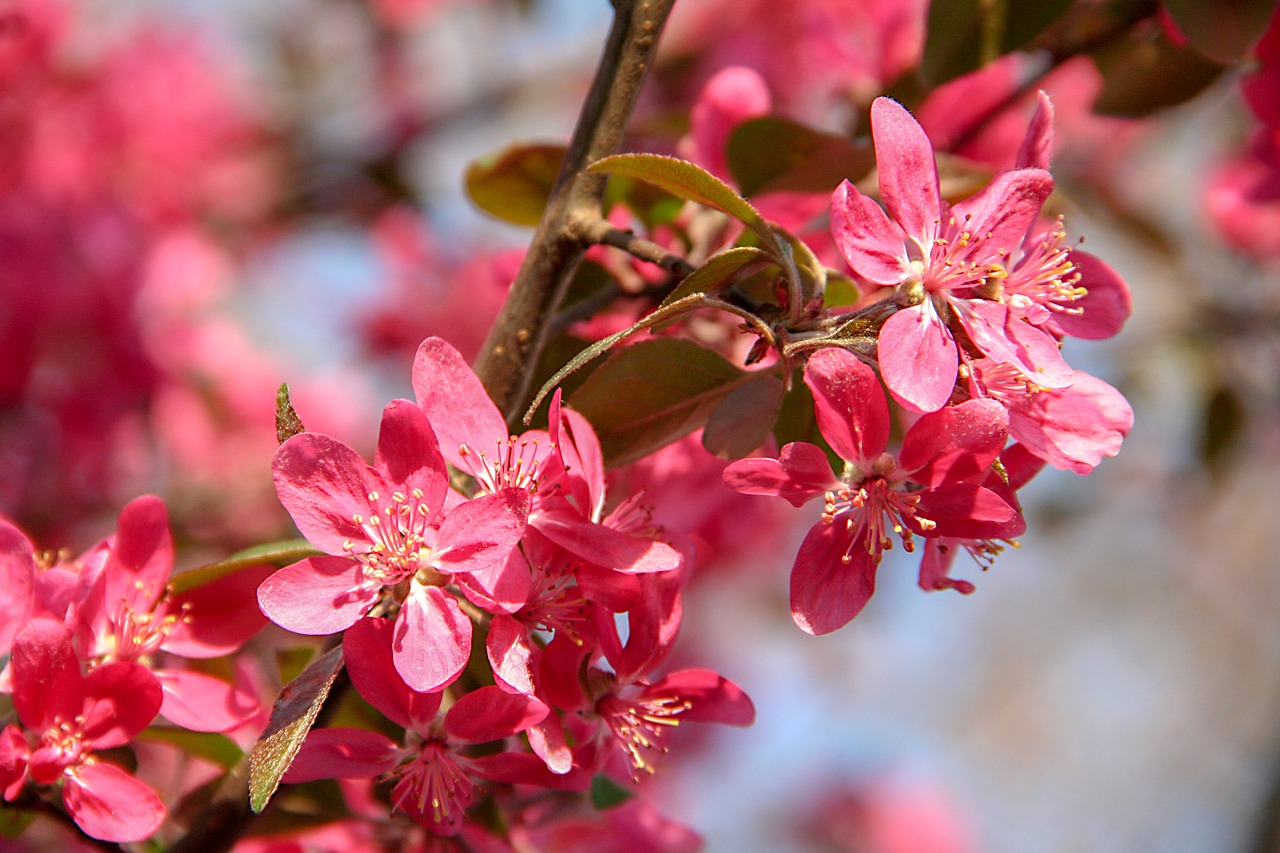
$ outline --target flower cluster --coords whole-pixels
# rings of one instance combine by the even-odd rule
[[[589,422],[554,400],[548,428],[514,436],[457,350],[433,337],[418,349],[412,378],[417,401],[395,400],[384,409],[374,464],[334,438],[306,431],[282,443],[273,465],[278,493],[301,531],[325,556],[310,557],[275,572],[257,591],[262,612],[282,627],[314,636],[342,632],[347,671],[360,695],[406,733],[400,744],[375,731],[345,728],[314,730],[285,780],[375,777],[394,781],[389,804],[439,836],[459,835],[483,785],[499,800],[515,785],[582,791],[596,772],[651,773],[670,729],[688,720],[748,725],[755,714],[749,699],[735,684],[708,670],[685,670],[655,678],[679,630],[686,559],[678,541],[668,541],[632,500],[609,509],[601,450]]]
[[[821,495],[825,509],[797,554],[791,578],[791,607],[798,626],[814,634],[836,630],[858,614],[872,594],[877,566],[897,536],[909,552],[917,535],[930,543],[920,570],[923,588],[972,591],[972,584],[948,578],[949,562],[961,546],[985,564],[1025,527],[1003,455],[1022,461],[1025,455],[1085,475],[1105,456],[1114,455],[1132,424],[1132,410],[1119,392],[1101,380],[1069,367],[1060,351],[1063,337],[1104,338],[1117,333],[1130,312],[1126,284],[1102,261],[1065,244],[1061,219],[1044,226],[1040,218],[1054,183],[1048,171],[1053,109],[1044,95],[1012,169],[1002,171],[978,194],[953,205],[943,198],[933,148],[921,127],[902,106],[886,98],[876,99],[871,111],[881,205],[845,180],[831,200],[831,235],[870,299],[893,307],[879,331],[873,356],[833,347],[817,350],[804,372],[822,437],[844,466],[836,477],[822,448],[804,441],[786,445],[778,458],[745,459],[727,467],[725,482],[742,493],[780,496],[799,506]],[[896,456],[887,452],[892,421],[881,383],[911,422]],[[1021,486],[1039,467],[1029,461],[1015,482]]]
[[[128,744],[160,716],[172,727],[198,732],[226,732],[240,725],[258,711],[256,697],[182,660],[218,657],[236,650],[266,623],[251,605],[252,588],[265,575],[263,570],[249,569],[178,594],[169,586],[174,554],[164,507],[157,498],[146,496],[129,503],[119,516],[116,533],[76,559],[56,555],[38,558],[27,536],[11,525],[0,521],[0,574],[5,592],[0,624],[0,655],[10,655],[3,688],[11,694],[18,721],[0,731],[0,783],[5,801],[15,801],[34,788],[60,785],[65,810],[85,834],[109,842],[137,841],[150,836],[166,816],[160,796],[121,767],[100,758],[99,752]]]

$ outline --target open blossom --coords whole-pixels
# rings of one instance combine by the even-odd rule
[[[350,447],[328,436],[306,432],[290,438],[278,450],[272,467],[279,497],[307,540],[330,556],[308,558],[279,570],[259,587],[258,603],[271,621],[300,634],[326,635],[347,629],[382,601],[388,609],[397,606],[395,654],[397,672],[416,690],[434,690],[453,681],[465,665],[471,649],[472,624],[447,586],[454,582],[485,584],[477,575],[503,562],[525,531],[530,498],[522,488],[503,488],[466,502],[451,496],[447,470],[435,435],[422,410],[409,400],[396,400],[384,409],[374,465],[370,466]]]
[[[371,618],[358,622],[344,636],[344,654],[354,687],[366,700],[407,733],[403,746],[374,731],[342,728],[312,730],[284,780],[290,783],[323,778],[355,778],[385,776],[395,781],[390,800],[394,810],[404,812],[437,833],[453,836],[462,829],[466,810],[475,800],[478,784],[484,780],[560,785],[562,777],[552,776],[535,756],[521,752],[469,755],[468,746],[501,741],[526,729],[547,715],[548,706],[533,698],[487,686],[463,695],[440,716],[443,693],[414,691],[400,676],[392,658],[394,628],[387,620]],[[586,780],[575,776],[574,785]]]
[[[894,288],[899,310],[884,323],[879,336],[879,362],[886,386],[900,403],[914,412],[933,412],[948,402],[955,384],[960,360],[957,329],[986,357],[1011,364],[1042,387],[1066,387],[1073,379],[1053,336],[1014,315],[1006,304],[991,297],[992,288],[1009,274],[1004,265],[1035,221],[1054,184],[1048,172],[1040,168],[1022,168],[1000,173],[983,191],[952,208],[941,196],[933,149],[923,130],[904,108],[888,98],[878,98],[872,106],[872,128],[884,209],[846,181],[833,194],[831,209],[832,235],[855,273],[871,283]]]
[[[912,535],[975,538],[1021,534],[1022,517],[996,493],[976,483],[1000,453],[1008,434],[1008,416],[1001,406],[989,400],[972,400],[922,416],[908,431],[897,459],[886,452],[890,428],[888,407],[874,371],[845,349],[829,348],[814,353],[805,370],[805,381],[813,393],[818,426],[824,438],[846,463],[842,477],[833,476],[823,450],[801,441],[785,445],[778,459],[758,458],[737,461],[725,469],[725,482],[744,493],[780,496],[797,507],[822,494],[825,512],[802,543],[791,574],[791,602],[794,619],[801,628],[816,635],[836,630],[858,614],[874,592],[875,575],[883,550],[893,547],[890,531],[900,537],[906,550],[913,550]]]
[[[165,807],[154,791],[118,766],[100,760],[97,752],[126,744],[154,719],[162,704],[162,689],[153,675],[137,663],[119,662],[103,664],[84,677],[67,628],[55,620],[38,618],[19,631],[14,641],[12,661],[13,703],[23,728],[12,725],[0,732],[0,787],[6,800],[15,800],[27,780],[41,787],[61,783],[63,804],[76,824],[87,836],[116,843],[143,840],[156,831],[165,815]]]

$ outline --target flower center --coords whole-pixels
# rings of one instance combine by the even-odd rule
[[[509,435],[505,441],[497,440],[495,452],[491,456],[484,450],[474,451],[467,443],[459,446],[459,455],[468,463],[469,473],[479,482],[482,493],[493,493],[504,488],[520,488],[536,494],[540,482],[541,466],[538,458],[538,439],[529,440]]]
[[[453,825],[460,823],[466,810],[474,799],[474,785],[448,746],[440,741],[431,740],[424,743],[417,757],[390,772],[390,778],[399,778],[392,795],[393,808],[430,819],[434,824]]]
[[[380,581],[385,585],[392,585],[413,574],[428,564],[436,530],[431,524],[436,514],[423,501],[423,492],[415,487],[408,496],[398,490],[384,503],[378,492],[369,492],[368,499],[373,511],[368,517],[355,513],[353,520],[366,534],[367,542],[345,541],[342,550],[362,564],[365,577]]]
[[[936,524],[917,515],[919,495],[899,491],[886,476],[873,476],[826,493],[822,520],[828,524],[842,522],[847,532],[849,543],[842,557],[844,563],[851,563],[854,550],[861,541],[867,553],[878,562],[881,552],[892,549],[893,541],[889,534],[890,530],[900,538],[906,551],[914,552],[913,532],[906,526],[906,519],[912,519],[918,527],[927,531]]]
[[[660,741],[665,730],[679,725],[679,716],[693,706],[688,700],[678,696],[649,697],[639,700],[627,700],[611,693],[601,699],[596,709],[612,733],[616,741],[627,756],[634,770],[652,774],[656,768],[650,760],[654,753],[663,753],[668,750]]]

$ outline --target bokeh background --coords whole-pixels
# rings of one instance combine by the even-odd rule
[[[1226,71],[1187,102],[1140,119],[1093,118],[1086,112],[1099,83],[1085,60],[1043,79],[1059,108],[1056,200],[1072,232],[1122,274],[1133,290],[1134,317],[1114,341],[1069,344],[1071,361],[1118,386],[1133,404],[1136,423],[1120,454],[1086,478],[1049,470],[1023,492],[1030,532],[988,572],[959,567],[979,588],[972,596],[919,592],[910,561],[886,560],[874,601],[847,629],[816,639],[795,629],[786,606],[786,571],[811,514],[785,515],[771,545],[736,554],[689,590],[681,659],[722,670],[757,701],[757,725],[681,742],[652,786],[665,811],[704,834],[709,851],[855,851],[859,853],[1280,851],[1280,456],[1280,276],[1272,259],[1277,204],[1240,191],[1258,121],[1241,94],[1241,71]],[[517,140],[563,141],[570,131],[610,20],[605,0],[78,0],[29,0],[0,13],[0,510],[50,547],[82,546],[109,528],[120,505],[145,490],[167,498],[190,565],[288,529],[268,479],[274,388],[287,380],[306,425],[367,449],[383,401],[408,394],[408,360],[422,337],[439,333],[474,354],[516,268],[528,230],[496,222],[468,203],[461,176],[471,160]],[[637,147],[661,148],[682,134],[678,119],[709,74],[732,63],[756,67],[772,87],[775,111],[829,130],[853,131],[858,110],[919,57],[923,3],[680,1],[634,128]],[[1028,112],[1016,104],[1002,130],[960,152],[979,160],[1020,137]],[[942,129],[950,105],[938,100],[921,122]],[[1040,80],[1032,55],[1008,79]]]

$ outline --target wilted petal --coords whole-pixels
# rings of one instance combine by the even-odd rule
[[[900,310],[883,323],[878,339],[878,359],[885,385],[897,401],[909,410],[922,413],[934,411],[942,407],[950,398],[955,386],[959,361],[955,342],[949,331],[938,318],[930,301]]]
[[[851,543],[843,524],[819,522],[810,531],[801,546],[791,573],[791,607],[794,621],[804,631],[817,635],[828,633],[842,627],[856,616],[874,593],[877,561],[867,550],[864,536]],[[847,563],[844,559],[847,550],[850,558]]]
[[[63,800],[67,810],[78,827],[90,837],[105,841],[120,843],[140,841],[152,836],[163,821],[166,813],[163,803],[152,789],[118,767],[105,762],[78,765],[73,774],[65,777],[63,785]]]
[[[349,627],[364,615],[377,599],[382,586],[380,582],[370,582],[362,579],[362,566],[354,560],[342,557],[322,556],[308,558],[278,570],[261,584],[257,595],[259,607],[272,622],[295,633],[320,636],[336,633]]]

